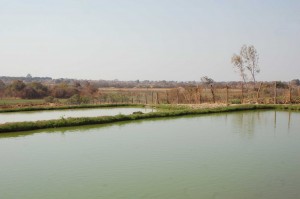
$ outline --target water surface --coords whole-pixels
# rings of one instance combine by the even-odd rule
[[[123,107],[120,107],[116,108],[94,108],[74,109],[56,110],[36,111],[18,112],[14,112],[0,113],[0,123],[12,122],[33,121],[42,120],[59,119],[63,117],[65,118],[72,117],[85,117],[104,116],[108,116],[120,114],[132,114],[133,112],[140,111],[145,113],[154,111],[152,110],[154,109],[146,108],[133,108]]]
[[[273,111],[253,112],[244,112],[153,120],[148,120],[110,125],[87,126],[78,128],[68,128],[36,131],[27,133],[12,133],[0,135],[0,198],[11,199],[20,198],[27,199],[65,199],[69,198],[76,199],[86,198],[139,199],[189,199],[210,198],[233,199],[237,198],[250,199],[265,199],[300,198],[300,113],[278,112]]]

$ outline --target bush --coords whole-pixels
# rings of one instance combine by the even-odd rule
[[[45,97],[44,100],[46,103],[57,103],[60,101],[58,99],[51,96],[47,96],[49,97]]]
[[[70,104],[74,105],[75,103],[75,105],[84,104],[89,104],[91,102],[91,98],[85,96],[81,97],[80,95],[76,94],[74,95],[67,100],[67,103]]]
[[[232,104],[241,104],[241,102],[242,104],[241,99],[233,99],[229,102]]]

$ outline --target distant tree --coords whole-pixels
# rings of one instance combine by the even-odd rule
[[[34,82],[27,84],[25,89],[24,90],[25,92],[24,97],[29,99],[36,98],[42,98],[48,95],[49,94],[48,91],[48,87],[39,82]]]
[[[27,86],[22,93],[20,97],[22,98],[29,99],[34,99],[39,98],[39,95],[37,91],[33,88],[29,86]]]
[[[1,80],[0,81],[0,98],[2,98],[4,94],[5,87],[6,87],[5,83]]]
[[[291,82],[291,84],[295,86],[299,86],[300,84],[300,80],[298,79],[293,79]],[[0,85],[0,87],[1,87],[1,86]]]
[[[26,86],[24,82],[20,80],[17,80],[13,81],[13,82],[10,86],[13,91],[19,91],[23,90]]]
[[[5,84],[1,79],[0,81],[0,90],[5,89],[6,85]]]
[[[288,83],[280,81],[275,82],[278,84],[276,85],[278,89],[279,88],[284,89],[288,89],[289,85],[288,87]]]
[[[74,81],[73,84],[74,87],[77,88],[81,87],[81,85],[79,81]]]
[[[98,90],[95,85],[90,83],[91,82],[86,81],[84,83],[83,81],[83,86],[81,87],[80,94],[83,96],[88,96],[90,97],[94,95]]]
[[[32,78],[31,74],[27,74],[26,78],[28,79],[32,79]]]
[[[210,85],[215,82],[214,81],[213,79],[208,77],[209,76],[204,76],[202,77],[201,78],[201,82],[206,85]]]
[[[255,85],[256,81],[256,76],[259,72],[260,74],[260,69],[258,64],[259,56],[257,51],[253,45],[247,46],[248,45],[243,45],[240,51],[240,55],[242,59],[244,65],[246,69],[250,72],[252,79]]]
[[[53,97],[58,98],[69,98],[74,95],[79,93],[78,88],[77,90],[74,86],[66,84],[67,83],[60,83],[60,84],[53,87],[51,91]]]
[[[15,97],[21,97],[23,96],[23,92],[26,87],[25,83],[23,81],[19,80],[15,80],[6,88],[5,93],[5,95]]]
[[[210,86],[211,93],[212,95],[213,100],[214,104],[216,100],[215,99],[215,94],[213,86],[214,81],[213,79],[206,76],[202,77],[201,78],[202,83],[208,86],[209,84]]]
[[[247,76],[245,72],[245,67],[243,59],[240,55],[234,54],[232,57],[231,62],[234,66],[234,67],[239,73],[244,83],[246,83]]]

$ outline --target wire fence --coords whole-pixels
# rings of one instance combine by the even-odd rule
[[[266,83],[260,83],[255,86],[251,85],[243,85],[231,87],[226,85],[220,86],[209,85],[205,86],[183,87],[168,89],[161,89],[157,90],[153,89],[139,89],[115,90],[111,91],[111,90],[100,91],[94,99],[94,103],[121,103],[144,104],[190,104],[213,103],[240,104],[280,104],[300,103],[300,87],[291,85],[279,86],[275,83],[274,84]]]

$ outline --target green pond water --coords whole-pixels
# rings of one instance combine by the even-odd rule
[[[110,125],[101,125],[36,131],[32,132],[0,134],[0,199],[68,199],[98,198],[125,199],[202,199],[300,199],[300,113],[295,112],[267,111],[249,111],[243,112],[152,120],[148,120]]]
[[[0,113],[0,123],[13,122],[31,121],[44,120],[59,119],[63,117],[65,118],[72,117],[87,117],[104,116],[108,116],[120,114],[132,114],[133,112],[140,111],[146,113],[154,111],[153,109],[149,108],[137,108],[120,107],[116,108],[94,108],[78,109],[56,110],[39,111],[17,112],[12,112]]]

